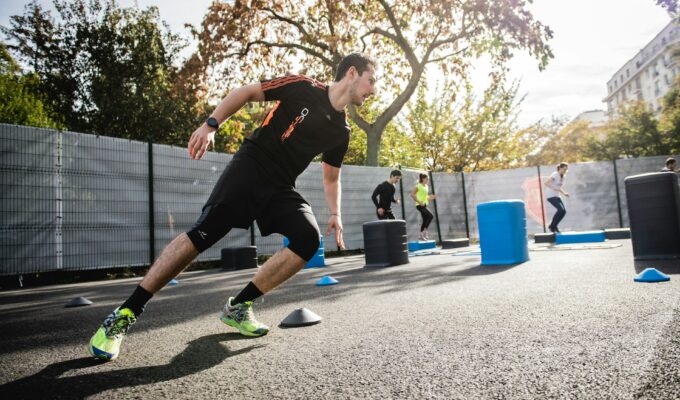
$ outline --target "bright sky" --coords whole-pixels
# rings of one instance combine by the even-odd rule
[[[607,108],[602,101],[606,94],[606,83],[614,72],[630,59],[656,35],[670,20],[665,11],[652,0],[536,0],[530,7],[536,18],[551,27],[554,32],[554,38],[550,43],[555,56],[544,72],[538,71],[537,62],[524,54],[516,54],[516,58],[511,62],[511,77],[521,79],[520,94],[526,94],[519,120],[520,125],[528,125],[542,118],[549,119],[551,115],[573,117],[583,111]],[[143,8],[153,4],[159,8],[162,19],[169,23],[173,31],[184,33],[188,38],[188,31],[183,27],[184,23],[199,25],[212,0],[183,1],[179,0],[120,0],[121,6],[129,6],[136,3]],[[0,25],[8,26],[10,15],[21,14],[27,0],[2,0],[0,11]],[[481,87],[484,83],[484,72],[481,68],[474,77]],[[44,0],[42,4],[52,4]]]

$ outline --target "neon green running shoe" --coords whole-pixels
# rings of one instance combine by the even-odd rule
[[[232,305],[233,297],[230,297],[224,307],[220,320],[224,323],[239,330],[242,335],[254,337],[263,336],[269,332],[269,327],[256,320],[252,308],[253,301],[245,302],[240,304]]]
[[[94,357],[104,360],[113,360],[117,358],[119,353],[121,343],[125,335],[128,331],[131,325],[135,323],[137,319],[133,312],[127,308],[121,309],[117,308],[107,317],[91,339],[88,348],[89,353]]]

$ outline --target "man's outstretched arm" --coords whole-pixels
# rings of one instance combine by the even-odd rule
[[[211,115],[211,117],[215,118],[220,125],[249,102],[261,102],[265,100],[265,96],[260,83],[255,83],[240,87],[228,93]],[[188,149],[189,155],[192,159],[199,160],[214,143],[215,129],[205,123],[193,132],[188,144]]]

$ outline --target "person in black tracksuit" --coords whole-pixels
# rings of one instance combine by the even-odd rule
[[[249,102],[271,101],[276,102],[260,127],[246,139],[224,170],[193,228],[177,237],[164,249],[130,297],[106,318],[90,341],[88,348],[90,355],[110,361],[118,356],[120,344],[129,327],[136,321],[151,297],[182,271],[195,258],[222,238],[233,228],[248,229],[255,220],[263,236],[278,232],[289,239],[289,245],[276,253],[261,266],[241,292],[226,300],[220,320],[247,336],[263,336],[270,329],[255,319],[252,310],[253,301],[276,287],[298,272],[316,252],[320,243],[320,231],[310,205],[295,189],[295,180],[317,155],[321,154],[324,192],[330,214],[326,234],[335,231],[335,240],[339,248],[344,249],[340,204],[341,196],[340,169],[349,144],[350,129],[345,111],[348,106],[359,106],[374,93],[376,61],[357,52],[343,58],[338,65],[334,82],[328,85],[302,75],[289,75],[244,86],[233,90],[223,99],[207,121],[194,131],[188,144],[189,157],[199,161],[214,142],[214,137],[221,124]]]
[[[391,203],[399,203],[399,200],[395,198],[395,184],[399,183],[401,176],[401,171],[397,170],[393,170],[390,175],[389,179],[387,181],[383,182],[376,187],[371,197],[376,207],[376,213],[379,220],[390,219],[396,219],[391,209]]]

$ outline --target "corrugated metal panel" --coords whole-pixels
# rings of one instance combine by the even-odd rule
[[[150,257],[148,143],[86,134],[0,124],[0,276],[60,270],[81,270],[142,265],[147,265]],[[153,144],[154,235],[156,256],[175,236],[192,228],[215,184],[232,156],[208,152],[201,161],[189,160],[185,148]],[[561,226],[562,230],[584,230],[619,226],[613,162],[571,164],[564,188],[573,195],[566,201],[567,215]],[[521,199],[527,206],[528,233],[543,232],[537,169],[533,167],[513,170],[467,173],[465,177],[471,238],[477,238],[476,205],[482,202],[506,199]],[[375,187],[388,178],[391,169],[345,165],[342,170],[342,208],[345,243],[349,249],[363,248],[363,223],[376,219],[375,209],[370,197]],[[465,215],[461,174],[434,173],[433,179],[437,197],[438,218],[443,238],[456,238],[465,236]],[[297,188],[312,206],[322,233],[326,230],[329,215],[323,190],[321,164],[313,163],[297,180]],[[660,170],[666,157],[616,160],[624,226],[628,224],[623,181],[629,175]],[[417,240],[421,220],[409,193],[416,184],[419,171],[403,169],[404,204],[409,240]],[[235,229],[210,249],[199,255],[199,260],[219,260],[222,247],[250,245],[249,230]],[[282,247],[282,236],[261,237],[256,227],[255,241],[259,254],[272,254]],[[325,237],[325,250],[336,250],[333,237]],[[553,214],[552,207],[544,202],[545,216],[548,224]],[[554,170],[555,166],[541,166],[543,180]],[[401,205],[393,205],[396,218],[403,218]],[[436,221],[432,222],[429,232],[436,234]],[[434,203],[429,208],[434,213]]]

